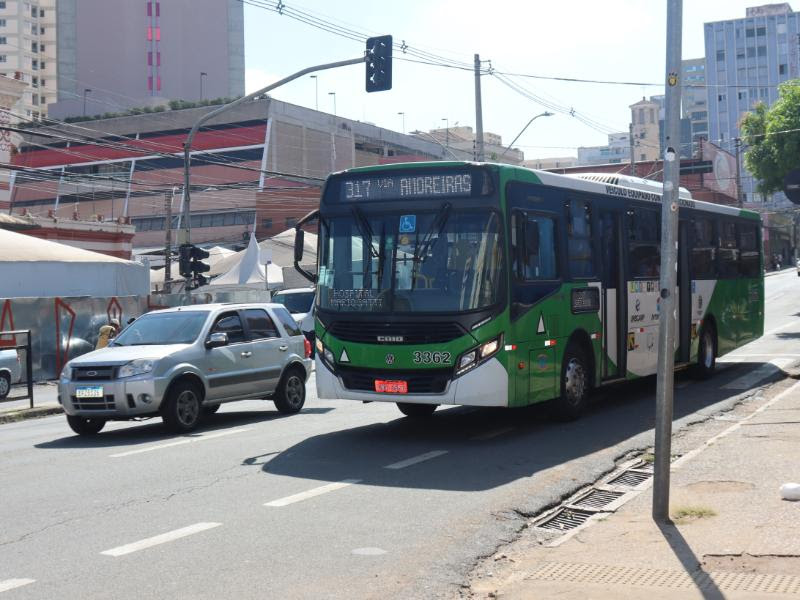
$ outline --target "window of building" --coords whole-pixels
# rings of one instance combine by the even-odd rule
[[[46,96],[41,96],[40,99],[40,104],[46,106],[47,102],[46,100]]]
[[[588,278],[594,275],[594,270],[591,239],[591,207],[589,203],[583,200],[571,200],[569,204],[568,237],[568,253],[570,273],[573,278]]]
[[[759,83],[766,83],[767,77],[767,67],[765,66],[759,66],[758,69],[758,75]]]
[[[45,27],[41,26],[40,29],[40,34],[43,35],[44,35],[46,30]]]
[[[38,11],[36,7],[31,7],[31,16],[32,18],[36,18]]]
[[[150,91],[154,90],[153,89],[153,77],[151,76],[149,76],[147,82],[147,89]]]
[[[650,124],[654,124],[655,122],[655,112],[653,108],[650,108],[649,111],[649,120]]]
[[[787,30],[787,26],[785,22],[779,22],[776,26],[776,33],[780,35],[781,34],[786,34]]]
[[[33,105],[39,105],[39,96],[37,95],[33,95],[32,97],[32,101]]]
[[[753,28],[747,28],[745,31],[745,33],[747,38],[751,38],[755,37],[755,29]]]
[[[38,43],[34,41],[34,42],[31,43],[31,51],[34,53],[36,53],[38,49]]]
[[[46,66],[45,61],[40,61],[40,66],[41,70],[45,70]]]
[[[768,88],[764,87],[761,87],[759,91],[759,95],[761,99],[766,100],[768,97]]]
[[[746,53],[747,51],[747,57],[750,58],[755,58],[756,54],[756,48],[751,46],[747,48]]]
[[[152,51],[149,51],[147,54],[147,64],[148,66],[152,66],[153,64],[153,55]]]
[[[644,124],[645,122],[644,110],[643,108],[639,108],[638,110],[639,116],[639,122],[640,124]]]
[[[160,41],[161,39],[161,32],[160,27],[156,27],[155,30],[155,37],[156,41]]]
[[[40,9],[39,13],[39,17],[42,18],[46,17],[45,16],[45,11],[44,9]]]
[[[146,4],[146,8],[147,16],[150,17],[152,16],[152,3],[148,0],[148,1]]]
[[[158,52],[156,54],[156,64],[157,66],[161,66],[161,54],[162,53]]]
[[[723,102],[726,101],[726,94],[719,94],[718,96],[718,100],[719,102]]]
[[[38,78],[34,76],[32,79],[31,83],[32,87],[37,88],[38,86]]]
[[[779,67],[779,75],[784,75],[787,73],[788,67],[786,64],[780,64]]]
[[[286,227],[293,227],[297,224],[298,220],[298,218],[294,217],[287,217],[285,220]]]
[[[737,79],[740,81],[744,81],[746,76],[746,69],[743,67],[741,67],[737,69]]]
[[[646,161],[646,155],[645,153],[641,153],[640,156],[640,161]]]
[[[4,1],[0,1],[0,9],[5,9],[6,7],[6,2]]]
[[[762,37],[766,35],[766,28],[765,26],[761,26],[756,28],[756,34],[758,37]]]
[[[41,87],[45,87],[46,85],[46,81],[43,77],[40,81],[40,85]]]
[[[271,218],[266,218],[262,219],[261,224],[262,228],[267,229],[271,229],[273,225],[273,219]]]
[[[741,100],[742,100],[747,98],[747,94],[746,91],[739,91],[738,94],[738,99]]]
[[[6,45],[7,43],[7,38],[3,36],[1,37],[0,38],[0,45]]]
[[[6,19],[0,19],[0,27],[6,27],[7,24]]]
[[[717,50],[716,53],[716,59],[718,62],[726,60],[725,59],[725,51],[723,50]]]
[[[767,54],[767,50],[766,46],[758,46],[757,49],[757,56],[761,57],[765,57]]]
[[[155,2],[156,12],[156,17],[160,17],[160,2],[156,1],[158,2]]]
[[[3,63],[7,62],[7,56],[5,55],[0,55],[0,63]]]
[[[159,75],[156,79],[156,87],[157,91],[160,91],[162,88],[162,83],[161,78]]]
[[[153,37],[153,30],[151,26],[148,26],[147,31],[147,41],[152,41]]]
[[[742,49],[737,49],[736,54],[737,61],[738,60],[744,60],[745,58],[745,51],[742,47]]]

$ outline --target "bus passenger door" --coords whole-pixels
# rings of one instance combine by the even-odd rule
[[[689,223],[681,218],[679,222],[678,269],[678,278],[677,282],[679,290],[677,331],[676,336],[679,345],[676,362],[689,362],[690,358],[692,308],[691,304],[692,294],[692,284],[689,266]]]
[[[612,379],[626,376],[626,350],[624,346],[627,318],[627,297],[621,260],[622,255],[621,213],[609,210],[600,210],[599,214],[601,251],[602,311],[603,330],[602,334],[603,350],[602,379]]]

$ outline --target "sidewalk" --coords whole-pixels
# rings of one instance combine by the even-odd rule
[[[34,408],[30,409],[30,400],[26,399],[22,400],[15,399],[15,397],[26,393],[25,385],[13,386],[10,394],[7,399],[0,401],[0,424],[38,417],[61,413],[63,410],[57,400],[57,387],[54,381],[53,382],[37,383],[33,385]]]
[[[800,481],[800,382],[787,378],[766,389],[763,394],[707,422],[676,433],[672,451],[681,455],[672,465],[670,512],[675,524],[658,527],[651,518],[652,478],[633,488],[632,498],[614,512],[600,513],[575,530],[566,533],[540,528],[534,520],[519,539],[482,562],[474,571],[466,597],[530,599],[549,598],[657,598],[678,599],[695,598],[766,599],[800,597],[800,502],[781,500],[779,489],[783,483]]]

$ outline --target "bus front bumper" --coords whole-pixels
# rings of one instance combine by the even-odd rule
[[[508,407],[508,372],[495,357],[469,372],[449,382],[444,392],[440,394],[390,394],[346,389],[340,378],[330,371],[317,354],[315,363],[317,394],[319,399],[341,399],[371,402],[402,402],[424,404],[500,407]]]

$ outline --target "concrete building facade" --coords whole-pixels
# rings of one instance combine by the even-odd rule
[[[586,165],[617,164],[630,161],[630,137],[628,132],[620,132],[616,133],[608,134],[608,144],[603,146],[579,147],[576,165]]]
[[[785,80],[800,78],[800,49],[798,42],[800,31],[800,13],[794,12],[788,2],[747,8],[746,17],[704,24],[705,56],[705,72],[708,94],[709,137],[712,142],[733,153],[739,136],[739,123],[743,115],[759,102],[772,105],[778,97],[778,85]],[[741,153],[742,190],[744,202],[764,201],[756,191],[756,181],[745,169]]]
[[[662,105],[657,99],[652,98],[648,100],[643,97],[641,101],[630,105],[634,144],[634,161],[653,161],[658,159],[660,154],[659,135],[659,115]]]
[[[244,95],[244,51],[243,4],[236,0],[58,0],[58,102],[49,108],[53,118],[116,112],[130,108],[162,104],[174,99],[195,100]]]
[[[682,101],[681,113],[683,118],[689,119],[691,139],[695,149],[699,139],[708,139],[708,111],[707,94],[705,84],[705,58],[682,60]]]
[[[527,168],[543,170],[572,167],[578,164],[577,157],[570,156],[568,157],[554,157],[524,160],[521,165]]]
[[[442,146],[450,157],[459,160],[475,160],[476,134],[471,126],[456,126],[437,129],[433,129],[428,132],[411,132],[423,139],[433,140]],[[501,162],[511,164],[521,164],[524,159],[524,153],[519,149],[503,146],[501,135],[484,131],[484,152],[485,160],[492,162]]]
[[[0,2],[0,75],[21,81],[28,84],[16,109],[22,120],[31,119],[37,120],[47,115],[47,105],[55,100],[57,92],[56,0],[6,0]]]

